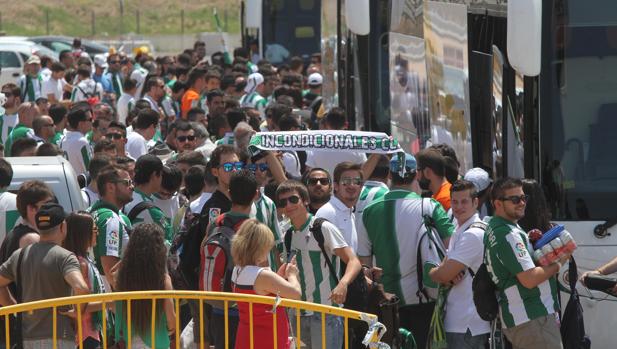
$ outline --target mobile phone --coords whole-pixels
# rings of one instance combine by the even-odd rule
[[[295,255],[296,255],[297,251],[295,250],[291,250],[287,255],[287,263],[291,263],[290,262]]]

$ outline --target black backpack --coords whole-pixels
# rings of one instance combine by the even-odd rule
[[[347,296],[344,305],[345,308],[360,311],[365,311],[368,301],[368,294],[369,296],[368,286],[364,274],[361,270],[353,281],[348,286]],[[316,218],[309,230],[318,244],[321,251],[324,256],[331,275],[337,284],[339,281],[338,276],[328,254],[325,250],[324,242],[324,238],[322,230],[322,224],[328,220],[322,218]],[[291,244],[293,227],[285,233],[284,240],[286,251],[288,255],[291,253]]]
[[[131,222],[132,223],[134,223],[134,221],[140,213],[151,208],[157,207],[151,202],[146,201],[142,201],[136,205],[128,212],[127,216]]]
[[[481,319],[489,322],[495,320],[499,312],[499,307],[496,294],[497,288],[491,277],[491,276],[484,261],[486,257],[486,236],[484,240],[485,245],[484,247],[483,262],[475,273],[469,268],[470,273],[473,278],[472,285],[473,299],[477,312]],[[487,226],[486,223],[480,223],[478,222],[471,225],[471,227],[479,228],[485,230]]]
[[[198,290],[198,276],[200,261],[200,247],[204,237],[208,224],[209,216],[202,207],[202,210],[198,215],[187,209],[185,216],[184,224],[175,238],[170,249],[170,253],[174,254],[180,250],[178,270],[185,284],[183,289]]]

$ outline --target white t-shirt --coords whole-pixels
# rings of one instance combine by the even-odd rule
[[[147,141],[142,135],[137,132],[131,132],[127,137],[126,151],[130,154],[129,155],[135,159],[137,159],[141,156],[147,153],[148,148],[147,145]]]
[[[152,196],[154,204],[162,210],[166,217],[170,219],[170,220],[174,218],[175,214],[179,211],[180,207],[180,203],[179,196],[175,195],[169,199],[165,200],[160,198],[155,195]]]
[[[18,123],[19,119],[17,113],[13,114],[8,114],[0,115],[1,134],[0,135],[0,143],[5,144],[8,139],[9,135]]]
[[[465,275],[462,281],[452,287],[449,293],[446,306],[448,310],[445,317],[445,328],[446,332],[458,333],[466,333],[468,328],[473,336],[484,334],[490,332],[490,324],[480,318],[476,310],[474,303],[470,301],[473,297],[472,284],[473,278],[467,269],[465,269]],[[472,270],[476,273],[483,260],[484,243],[483,245],[484,230],[477,228],[469,228],[474,222],[482,222],[477,213],[461,225],[456,222],[456,229],[450,240],[447,255],[448,259],[456,260]]]
[[[284,151],[282,154],[282,159],[284,167],[287,173],[289,173],[292,177],[297,178],[301,178],[301,167],[299,159],[297,153],[294,151]]]
[[[88,207],[92,206],[93,204],[99,200],[99,194],[94,192],[91,188],[87,186],[81,189],[81,194],[85,204],[87,208]]]
[[[137,82],[136,89],[137,87],[136,94],[134,94],[138,97],[142,95],[142,91],[144,86],[145,80],[148,74],[147,70],[143,68],[137,68],[131,72],[130,77],[130,78],[135,80]]]
[[[117,102],[117,107],[118,121],[124,124],[126,123],[126,119],[130,111],[130,108],[131,102],[133,106],[135,103],[134,97],[126,93],[122,93],[120,97]]]
[[[84,101],[88,99],[88,95],[102,99],[103,88],[101,84],[96,82],[92,79],[86,79],[78,83],[73,89],[71,96],[71,101],[74,102]]]
[[[329,174],[332,175],[336,166],[340,163],[345,161],[349,161],[355,164],[363,164],[367,159],[365,153],[355,152],[338,152],[316,151],[307,151],[307,155],[306,166],[313,168],[322,168],[328,171]]]
[[[206,141],[200,146],[195,149],[195,151],[201,152],[205,159],[209,161],[211,154],[216,147],[216,143],[215,145],[210,139],[206,139]]]
[[[336,226],[341,232],[347,243],[353,250],[356,254],[358,246],[358,239],[353,209],[346,206],[337,197],[333,195],[328,202],[321,207],[316,213],[316,218],[325,218]]]
[[[64,86],[68,83],[63,79],[57,80],[50,76],[48,79],[43,81],[42,86],[42,96],[46,98],[52,93],[57,101],[62,100]]]
[[[90,160],[92,157],[92,149],[85,135],[77,131],[69,131],[60,139],[59,144],[60,147],[64,152],[67,158],[71,164],[77,175],[87,173]]]
[[[190,211],[195,214],[199,214],[203,208],[203,207],[207,201],[211,198],[212,194],[212,193],[207,192],[203,192],[200,197],[192,201],[189,206],[190,207]]]
[[[8,232],[12,230],[20,216],[18,211],[16,207],[16,195],[12,193],[8,192],[2,192],[0,195],[0,241],[3,241]]]

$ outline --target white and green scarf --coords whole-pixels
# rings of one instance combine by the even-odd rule
[[[399,164],[404,164],[405,154],[398,141],[385,133],[341,130],[315,130],[311,131],[265,132],[256,133],[251,139],[249,145],[249,151],[253,156],[262,150],[307,151],[348,152],[361,152],[383,154],[397,154],[399,160]],[[401,166],[400,173],[404,173],[404,166]]]

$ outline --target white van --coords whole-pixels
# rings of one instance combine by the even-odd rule
[[[10,157],[4,158],[11,164],[13,171],[13,178],[8,190],[12,192],[16,193],[23,182],[30,180],[40,180],[44,182],[51,188],[59,203],[68,213],[86,209],[82,198],[76,175],[68,160],[60,156],[54,157]]]
[[[46,47],[37,44],[31,41],[15,39],[16,38],[4,38],[0,37],[0,86],[1,86],[7,83],[17,83],[18,79],[23,72],[23,70],[25,63],[31,55],[36,54],[40,56],[48,56],[57,61],[58,59],[58,54]]]

